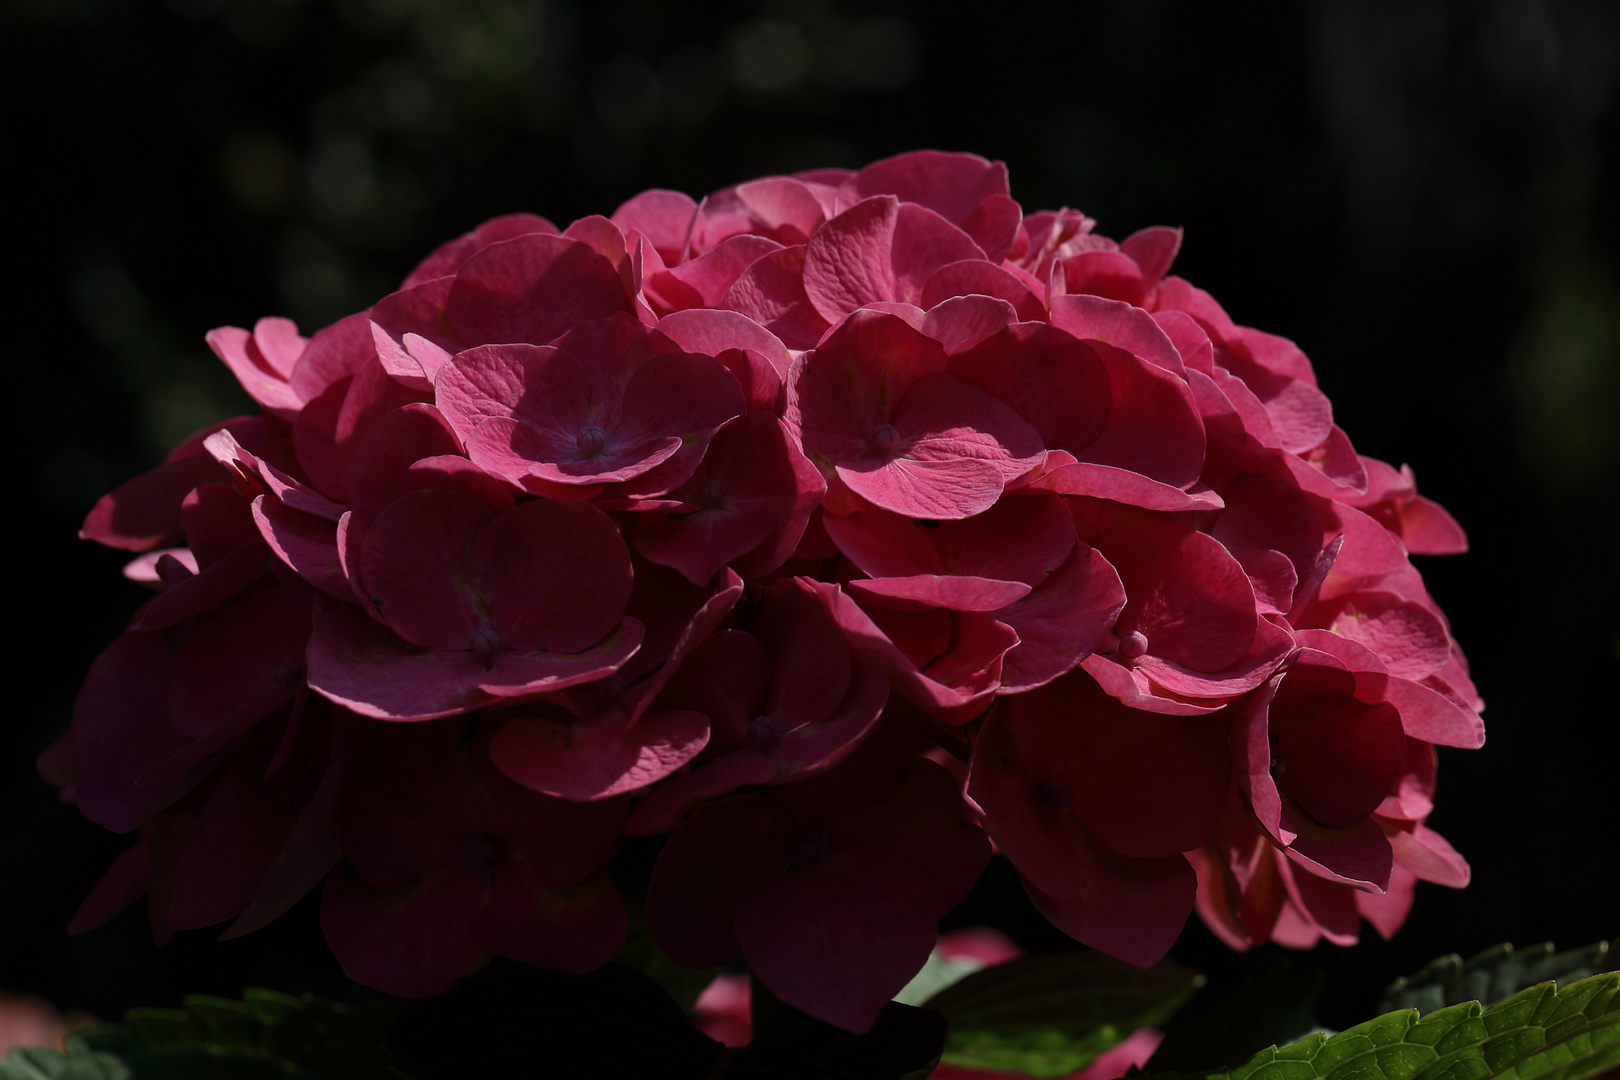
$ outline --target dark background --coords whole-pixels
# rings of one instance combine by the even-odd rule
[[[1416,467],[1423,492],[1445,503],[1471,533],[1471,553],[1420,564],[1475,665],[1491,739],[1483,752],[1444,751],[1436,826],[1474,863],[1474,885],[1460,893],[1421,884],[1414,915],[1393,942],[1318,949],[1301,960],[1330,974],[1321,1019],[1339,1028],[1366,1016],[1383,984],[1436,955],[1510,941],[1580,945],[1620,931],[1617,552],[1617,450],[1620,446],[1620,143],[1616,115],[1620,12],[1609,0],[1321,0],[1244,4],[1126,0],[1110,3],[662,3],[644,0],[10,0],[0,7],[1,155],[7,198],[9,460],[14,704],[0,725],[0,986],[100,1014],[250,985],[342,992],[308,904],[262,934],[222,946],[195,932],[156,950],[140,908],[77,940],[62,929],[81,897],[127,841],[85,821],[33,775],[31,758],[66,727],[78,680],[143,595],[118,575],[124,557],[75,540],[78,521],[100,493],[153,464],[182,436],[249,403],[202,343],[206,329],[287,313],[307,332],[382,296],[434,245],[496,213],[530,209],[563,224],[654,185],[700,193],[759,174],[864,162],[915,147],[963,149],[1006,160],[1025,210],[1072,204],[1116,238],[1158,222],[1188,229],[1178,271],[1214,293],[1238,321],[1292,337],[1307,351],[1359,451]],[[1063,947],[1000,865],[952,922],[999,922],[1029,947]],[[1174,954],[1224,980],[1274,964],[1282,952],[1228,953],[1194,919]]]

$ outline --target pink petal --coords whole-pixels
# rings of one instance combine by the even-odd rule
[[[1060,465],[1036,479],[1031,486],[1034,490],[1102,498],[1127,505],[1162,511],[1213,510],[1222,507],[1222,498],[1213,491],[1187,492],[1126,469],[1089,462],[1074,462]]]
[[[452,650],[466,649],[472,632],[487,625],[477,590],[465,571],[476,536],[498,516],[494,509],[476,498],[455,492],[417,491],[400,497],[369,527],[362,556],[361,573],[369,597],[374,599],[385,623],[407,640],[431,649]]]
[[[255,539],[236,548],[198,573],[175,583],[145,606],[129,628],[136,630],[158,630],[170,627],[218,607],[240,593],[264,574],[268,564],[266,545]]]
[[[633,229],[647,238],[667,265],[674,265],[683,259],[688,236],[698,207],[689,196],[677,191],[653,189],[638,194],[622,204],[612,215],[612,222],[625,231]]]
[[[551,887],[539,878],[526,858],[509,858],[496,875],[488,903],[471,920],[472,935],[483,947],[496,954],[570,975],[586,974],[608,962],[624,943],[629,929],[629,917],[617,888],[604,872],[572,888]]]
[[[490,885],[458,862],[444,867],[416,883],[389,890],[374,890],[343,869],[329,876],[322,900],[321,921],[326,938],[350,979],[383,992],[404,997],[429,997],[444,992],[455,980],[481,968],[488,958],[471,934],[469,925],[490,894]]]
[[[1440,835],[1419,823],[1410,831],[1396,830],[1390,837],[1395,859],[1399,865],[1419,879],[1454,888],[1464,888],[1470,883],[1471,869],[1465,859]]]
[[[100,499],[84,520],[79,536],[111,547],[134,552],[146,551],[178,538],[182,531],[180,512],[182,499],[200,485],[227,481],[228,473],[210,456],[203,454],[160,465],[128,481]]]
[[[1370,818],[1353,825],[1340,828],[1329,828],[1312,821],[1285,801],[1283,805],[1283,827],[1296,834],[1287,851],[1288,858],[1320,878],[1358,888],[1382,891],[1389,883],[1393,857],[1390,842],[1376,823]]]
[[[783,249],[782,245],[762,236],[740,235],[730,238],[700,257],[654,275],[648,285],[649,296],[667,309],[710,308],[721,303],[742,273],[757,259]]]
[[[806,293],[803,278],[805,248],[796,246],[766,256],[751,264],[730,289],[720,306],[746,316],[774,335],[789,349],[812,349],[831,325],[815,308]]]
[[[1041,686],[1075,668],[1094,650],[1116,623],[1126,598],[1116,570],[1094,549],[1077,543],[1067,560],[1027,597],[994,613],[995,619],[1013,629],[1020,641],[1002,660],[1002,689],[1009,694]]]
[[[569,721],[522,717],[508,721],[496,734],[490,748],[491,758],[503,773],[532,790],[577,801],[602,799],[648,786],[679,768],[698,754],[709,739],[708,718],[693,712],[648,712],[632,723],[628,714],[618,711]]]
[[[1137,231],[1120,243],[1121,252],[1134,260],[1139,265],[1144,282],[1150,286],[1157,284],[1167,273],[1181,246],[1183,231],[1179,228],[1153,226]]]
[[[569,653],[579,651],[602,639],[618,624],[631,591],[632,579],[629,555],[614,523],[605,513],[584,502],[541,500],[521,504],[491,517],[467,548],[471,585],[490,624],[500,633],[504,648]],[[368,540],[368,555],[377,542],[376,530]]]
[[[848,581],[845,588],[855,597],[879,606],[903,610],[922,610],[928,608],[946,608],[959,611],[994,611],[1016,602],[1029,594],[1031,588],[1023,583],[964,576],[919,575],[910,577]]]
[[[981,260],[968,260],[945,265],[931,275],[924,286],[919,305],[930,309],[950,298],[976,294],[999,298],[1013,305],[1020,321],[1045,321],[1046,309],[1040,298],[1012,273],[992,263]]]
[[[1010,406],[1039,432],[1045,448],[1077,451],[1095,441],[1105,430],[1116,393],[1111,387],[1109,370],[1093,349],[1054,327],[1032,322],[1008,327],[950,362],[950,371]]]
[[[309,340],[290,373],[289,384],[301,401],[307,403],[326,391],[332,384],[352,376],[362,364],[376,354],[368,312],[360,312],[348,316],[316,332]]]
[[[330,758],[307,808],[299,818],[279,855],[264,876],[249,905],[219,939],[228,940],[260,929],[284,914],[324,880],[331,868],[342,858],[336,827],[338,805],[358,738],[354,717],[339,713],[333,719]]]
[[[555,236],[532,234],[488,246],[467,261],[458,274],[445,308],[445,324],[461,341],[471,344],[522,342],[546,344],[577,323],[631,310],[618,270],[588,244]]]
[[[976,741],[967,794],[983,809],[986,828],[1000,849],[1012,859],[1033,901],[1060,929],[1094,947],[1139,966],[1148,966],[1160,959],[1174,941],[1191,910],[1196,890],[1196,877],[1182,856],[1165,859],[1134,859],[1114,853],[1098,842],[1073,816],[1041,804],[1037,794],[1038,782],[1031,776],[1005,723],[990,719]]]
[[[302,402],[286,380],[285,375],[270,364],[248,331],[226,325],[211,331],[205,337],[211,349],[230,369],[249,396],[270,411],[288,420],[296,416]]]
[[[343,568],[337,545],[337,526],[326,519],[287,508],[284,504],[270,496],[259,496],[253,503],[254,518],[270,549],[290,568],[307,582],[339,600],[352,603],[353,589]]]
[[[1090,295],[1071,295],[1054,302],[1051,323],[1084,341],[1094,340],[1110,344],[1173,374],[1184,377],[1185,369],[1180,353],[1165,332],[1148,312],[1131,304]]]
[[[302,680],[305,652],[312,621],[312,594],[302,586],[278,585],[251,594],[206,622],[184,641],[176,654],[168,697],[170,722],[187,735],[201,736],[220,726],[259,719],[289,701]]]
[[[781,340],[754,320],[734,311],[707,309],[692,309],[673,313],[661,319],[656,328],[684,351],[719,357],[722,352],[734,349],[748,350],[766,359],[781,379],[786,380],[791,359]]]
[[[735,192],[738,199],[765,227],[785,243],[804,243],[827,218],[819,200],[805,183],[788,177],[771,177],[736,186]]]
[[[92,930],[108,922],[146,892],[148,868],[148,831],[143,829],[136,845],[120,854],[82,902],[67,926],[67,933],[75,935]]]
[[[1370,649],[1384,661],[1390,674],[1402,679],[1420,680],[1443,667],[1451,659],[1449,638],[1442,623],[1427,607],[1400,598],[1390,592],[1359,592],[1330,603],[1311,621],[1324,623],[1335,633]]]
[[[989,846],[982,831],[962,820],[958,788],[950,774],[930,761],[916,759],[895,781],[889,797],[868,809],[816,818],[807,806],[798,817],[827,836],[830,854],[797,871],[782,874],[739,903],[735,931],[753,974],[789,1004],[848,1031],[869,1030],[881,1009],[920,968],[937,939],[937,922],[964,894],[989,860]],[[806,784],[783,789],[810,801]],[[835,773],[820,781],[831,785]]]
[[[1485,737],[1483,722],[1475,711],[1462,707],[1435,690],[1403,678],[1390,678],[1384,697],[1399,710],[1402,725],[1408,736],[1433,744],[1475,749],[1484,745]]]
[[[402,476],[411,464],[423,458],[461,453],[461,446],[448,422],[434,406],[426,404],[409,404],[378,419],[359,443],[352,462],[346,487],[350,493],[349,508],[374,521],[400,492]]]
[[[317,625],[308,647],[308,682],[313,690],[363,715],[388,720],[424,720],[461,713],[491,701],[492,696],[479,689],[478,683],[489,671],[467,651],[436,651],[409,643],[356,608],[341,606],[326,614]]]
[[[1241,659],[1254,642],[1258,622],[1252,588],[1242,568],[1215,538],[1134,510],[1117,507],[1102,512],[1097,545],[1119,572],[1128,599],[1119,624],[1121,633],[1138,630],[1147,636],[1149,653],[1199,671],[1216,672]]]

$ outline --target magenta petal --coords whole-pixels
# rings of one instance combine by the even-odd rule
[[[412,463],[427,457],[459,454],[462,448],[454,432],[442,414],[432,405],[412,403],[385,415],[376,421],[359,444],[351,464],[346,489],[349,493],[349,508],[374,521],[398,495],[403,474]]]
[[[417,491],[398,498],[368,529],[361,558],[361,574],[369,597],[375,600],[385,622],[405,639],[433,649],[467,649],[470,634],[487,623],[481,602],[466,567],[477,536],[497,517],[497,511],[474,497],[455,492]]]
[[[209,454],[199,454],[160,465],[128,481],[101,498],[86,517],[79,533],[80,537],[132,552],[147,551],[179,537],[183,531],[179,513],[182,499],[201,484],[223,482],[228,474]]]
[[[1179,935],[1192,909],[1196,891],[1196,876],[1184,856],[1161,859],[1132,859],[1112,853],[1089,838],[1077,824],[1068,850],[1073,861],[1075,883],[1066,894],[1046,893],[1024,878],[1025,888],[1036,907],[1058,928],[1083,943],[1140,968],[1150,967],[1162,959]]]
[[[1112,385],[1113,403],[1106,427],[1094,441],[1073,451],[1078,459],[1135,471],[1167,485],[1185,489],[1198,480],[1202,470],[1206,439],[1203,424],[1191,389],[1184,379],[1114,346],[1096,343],[1093,349],[1106,368]]]
[[[177,867],[173,895],[163,919],[175,929],[196,929],[236,917],[248,906],[262,878],[279,853],[296,818],[291,810],[273,799],[240,769],[228,771],[214,787],[186,838]]]
[[[331,756],[308,807],[298,819],[280,854],[265,874],[249,906],[219,938],[224,941],[258,930],[281,916],[323,881],[332,867],[342,858],[336,827],[338,806],[357,741],[356,720],[339,712],[333,723]]]
[[[308,649],[310,686],[324,696],[363,715],[386,720],[424,720],[466,712],[493,699],[478,688],[478,681],[489,672],[468,652],[436,651],[409,643],[356,608],[344,606],[329,612],[317,625]]]
[[[148,830],[143,830],[135,846],[120,854],[84,899],[67,926],[67,933],[74,935],[92,930],[109,921],[146,892],[148,871]]]
[[[625,387],[620,416],[608,433],[609,441],[637,445],[672,436],[689,443],[705,441],[719,426],[744,413],[746,406],[740,387],[727,369],[711,357],[686,353],[669,353],[652,359],[638,369]]]
[[[140,824],[168,793],[163,790],[137,786],[136,781],[150,769],[184,748],[192,741],[168,722],[167,698],[174,651],[164,635],[157,633],[126,633],[115,639],[94,661],[75,702],[72,735],[81,770],[76,790],[79,805],[88,818],[116,831],[127,832]]]
[[[1255,642],[1258,626],[1253,589],[1241,566],[1218,541],[1204,533],[1133,510],[1109,508],[1100,519],[1097,545],[1119,572],[1128,598],[1119,623],[1121,633],[1137,630],[1146,635],[1149,653],[1200,672],[1216,672],[1239,661]]]
[[[266,545],[255,539],[236,548],[196,574],[175,583],[145,606],[129,629],[138,630],[158,630],[167,628],[223,605],[263,575],[268,565]]]
[[[392,378],[409,389],[418,392],[431,390],[437,369],[450,354],[458,350],[460,345],[444,326],[443,315],[455,277],[445,276],[404,288],[383,298],[372,309],[369,316],[372,345],[383,368]]]
[[[1030,595],[995,614],[996,619],[1013,629],[1020,641],[1003,659],[1002,688],[1008,693],[1037,688],[1074,668],[1091,653],[1115,625],[1126,598],[1116,570],[1094,549],[1077,543],[1067,561]]]
[[[1183,234],[1182,229],[1160,226],[1154,226],[1139,230],[1121,242],[1120,250],[1138,264],[1144,281],[1149,284],[1155,284],[1165,276],[1179,251]]]
[[[568,721],[521,717],[510,720],[498,730],[490,746],[491,758],[504,774],[535,791],[576,801],[602,799],[648,786],[697,756],[709,739],[709,722],[702,714],[687,712],[648,712],[634,722],[621,710]]]
[[[881,606],[907,610],[922,610],[928,608],[946,608],[959,611],[994,611],[1016,602],[1029,594],[1031,588],[1023,583],[964,576],[919,575],[911,577],[856,580],[845,585],[851,595]]]
[[[651,561],[680,571],[695,585],[707,584],[720,568],[751,551],[771,535],[777,523],[767,514],[746,508],[725,511],[702,509],[679,518],[644,526],[636,531],[637,551]]]
[[[1039,477],[1031,486],[1035,490],[1108,499],[1115,502],[1157,511],[1219,510],[1223,504],[1221,497],[1213,491],[1187,492],[1126,469],[1089,462],[1063,464]]]
[[[630,920],[621,896],[604,871],[570,888],[554,887],[541,880],[527,858],[513,856],[499,869],[487,904],[471,920],[472,936],[485,948],[498,955],[568,974],[585,974],[608,962],[625,942]]]
[[[627,231],[632,229],[644,235],[669,265],[680,262],[698,207],[690,197],[678,191],[654,189],[640,193],[619,206],[610,219],[614,224]]]
[[[768,229],[794,242],[801,243],[814,232],[826,218],[822,205],[808,185],[796,179],[785,177],[770,177],[738,185],[735,190],[737,199]]]
[[[493,417],[481,423],[464,437],[472,460],[495,475],[524,487],[537,480],[543,483],[580,486],[631,480],[651,471],[682,449],[681,439],[669,435],[640,443],[612,445],[601,454],[585,457],[576,454],[573,446],[554,435],[509,417]]]
[[[1355,593],[1330,603],[1322,613],[1322,619],[1334,633],[1369,648],[1386,664],[1390,675],[1415,682],[1441,669],[1450,659],[1450,640],[1444,626],[1436,615],[1426,607],[1388,592],[1371,591]]]
[[[787,868],[737,905],[736,933],[752,972],[785,1002],[848,1031],[869,1030],[881,1009],[920,968],[937,939],[937,921],[964,895],[990,858],[983,832],[963,820],[957,784],[948,772],[930,761],[915,758],[905,772],[895,778],[886,798],[872,806],[823,810],[837,789],[830,787],[817,799],[810,784],[778,789],[798,797],[796,818],[825,837],[829,854]],[[829,773],[818,782],[832,786],[836,773]]]
[[[295,394],[306,404],[317,397],[333,384],[354,374],[360,365],[376,353],[368,311],[350,315],[318,331],[310,338],[289,375],[289,383]]]
[[[482,691],[502,697],[513,697],[562,689],[607,676],[619,670],[640,648],[643,636],[642,625],[635,620],[626,618],[605,638],[588,648],[572,653],[509,649],[497,652],[487,670],[475,671],[472,677]]]
[[[576,653],[601,640],[618,624],[631,591],[632,577],[629,554],[611,517],[587,503],[563,500],[536,500],[513,507],[492,517],[466,548],[470,585],[505,649]],[[376,540],[376,530],[368,541],[368,552]],[[465,637],[456,647],[466,647]]]
[[[457,979],[476,971],[488,958],[471,934],[469,925],[490,894],[489,884],[457,861],[408,885],[389,890],[374,890],[342,868],[328,878],[321,905],[321,924],[329,944],[349,977],[357,982],[399,997],[429,997],[443,992]]]
[[[1169,715],[1194,715],[1218,711],[1225,708],[1225,702],[1194,702],[1163,696],[1148,678],[1140,666],[1128,666],[1111,657],[1094,653],[1081,661],[1081,666],[1110,696],[1135,709]]]
[[[1135,859],[1117,854],[1098,842],[1074,816],[1041,801],[1039,778],[1031,775],[1031,766],[1057,763],[1025,760],[1025,754],[1039,759],[1043,748],[1032,743],[1040,731],[1021,732],[1021,737],[1033,741],[1027,749],[1016,741],[1005,714],[998,711],[987,719],[974,748],[966,794],[982,809],[986,830],[1013,862],[1034,902],[1062,930],[1094,947],[1143,967],[1156,962],[1174,941],[1192,908],[1197,878],[1182,856],[1165,859]],[[1042,717],[1030,716],[1037,730]]]
[[[460,340],[469,344],[525,342],[543,345],[581,322],[631,310],[620,275],[613,265],[588,244],[558,236],[532,234],[490,245],[472,257],[458,273],[445,307],[445,323]]]
[[[204,735],[219,725],[240,720],[257,720],[289,701],[302,681],[306,645],[312,624],[313,594],[301,585],[277,585],[253,593],[199,626],[177,650],[168,698],[170,721],[180,730],[194,736]]]

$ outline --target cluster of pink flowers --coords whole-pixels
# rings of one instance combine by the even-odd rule
[[[1162,956],[1193,909],[1233,945],[1354,941],[1362,916],[1387,935],[1404,919],[1415,878],[1461,886],[1467,865],[1427,826],[1438,746],[1478,747],[1484,734],[1463,658],[1407,555],[1463,550],[1461,530],[1400,471],[1355,453],[1293,343],[1234,323],[1207,293],[1168,273],[1182,234],[1152,227],[1115,243],[1073,209],[1022,214],[1001,165],[970,155],[920,151],[866,167],[758,179],[704,199],[655,190],[562,229],[528,214],[496,219],[436,250],[391,296],[306,338],[280,317],[208,337],[262,410],[203,431],[93,508],[82,535],[139,554],[125,573],[157,592],[89,670],[69,736],[41,761],[94,821],[140,836],[86,901],[74,928],[101,922],[144,891],[157,933],[231,921],[228,936],[259,928],[319,885],[326,937],[352,978],[397,995],[433,995],[497,954],[567,972],[593,970],[622,945],[627,911],[604,867],[623,837],[672,832],[653,871],[646,914],[661,949],[695,968],[737,959],[790,1005],[860,1031],[929,956],[939,919],[964,897],[996,848],[1012,860],[1039,909],[1077,939],[1142,966]]]

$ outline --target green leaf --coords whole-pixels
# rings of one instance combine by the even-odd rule
[[[904,1005],[920,1006],[940,992],[971,974],[987,966],[982,960],[970,957],[949,958],[936,948],[915,976],[892,999]]]
[[[626,942],[614,959],[618,963],[646,974],[666,990],[683,1010],[690,1011],[703,991],[723,969],[716,967],[699,969],[687,968],[670,959],[657,948],[644,915],[644,904],[630,901],[627,905],[630,915],[630,930]]]
[[[951,1026],[941,1061],[954,1065],[1019,1072],[1039,1078],[1061,1077],[1080,1068],[1140,1027],[1161,1024],[1203,982],[1200,975],[1166,962],[1144,971],[1092,950],[1067,954],[1023,957],[974,972],[928,999],[923,1005],[944,1014]]]
[[[0,1061],[0,1080],[130,1080],[131,1070],[117,1057],[107,1054],[84,1051],[66,1053],[49,1048],[25,1047],[12,1050],[8,1057]]]
[[[392,1020],[375,1008],[346,1006],[306,997],[296,998],[270,990],[247,990],[242,1001],[196,994],[184,1000],[182,1009],[140,1008],[127,1012],[124,1023],[76,1032],[69,1040],[69,1059],[75,1054],[121,1061],[127,1068],[122,1080],[357,1080],[397,1080],[401,1076],[389,1066],[383,1040]],[[65,1074],[58,1080],[82,1080],[78,1075]]]
[[[1620,973],[1614,972],[1579,980],[1561,989],[1551,982],[1525,989],[1489,1009],[1474,1001],[1453,1005],[1422,1015],[1415,1009],[1386,1014],[1335,1035],[1316,1034],[1289,1046],[1268,1048],[1233,1070],[1205,1074],[1205,1080],[1588,1080],[1620,1065]]]
[[[1525,988],[1551,980],[1566,983],[1611,969],[1608,941],[1556,954],[1551,942],[1516,950],[1508,943],[1485,950],[1465,962],[1456,954],[1435,959],[1414,975],[1397,979],[1386,991],[1380,1003],[1380,1013],[1409,1008],[1430,1010],[1475,999],[1487,1003],[1499,1001]]]

